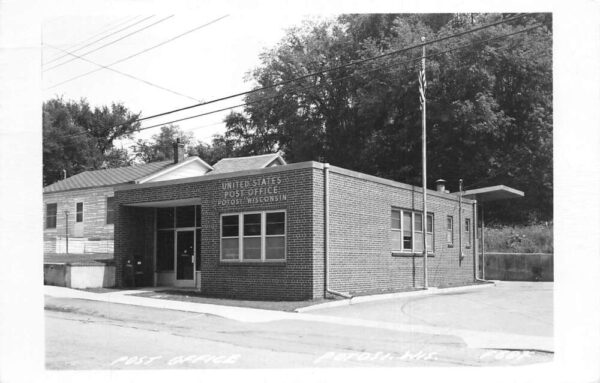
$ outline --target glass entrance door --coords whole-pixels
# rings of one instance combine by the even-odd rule
[[[187,286],[191,287],[194,286],[195,264],[195,253],[194,249],[195,239],[195,234],[194,230],[176,230],[176,281],[178,286]]]

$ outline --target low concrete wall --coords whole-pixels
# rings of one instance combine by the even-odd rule
[[[87,265],[70,265],[70,287],[73,288],[86,288],[109,287],[115,287],[115,266],[95,265],[91,266]]]
[[[485,253],[485,278],[491,280],[518,281],[553,281],[553,254],[535,253]],[[482,265],[480,253],[480,265]]]
[[[115,287],[115,276],[116,270],[114,265],[80,265],[58,264],[44,264],[44,284],[58,286],[74,288],[90,288],[111,287]]]
[[[44,284],[56,286],[67,287],[67,264],[44,264]]]

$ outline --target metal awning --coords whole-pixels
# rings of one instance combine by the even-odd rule
[[[463,192],[463,197],[477,200],[479,202],[485,202],[498,200],[515,198],[524,197],[524,192],[513,188],[508,187],[504,185],[497,185],[493,186],[469,190]]]

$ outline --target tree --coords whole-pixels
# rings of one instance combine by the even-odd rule
[[[246,96],[244,113],[233,113],[228,116],[226,137],[238,153],[257,154],[275,149],[282,150],[289,161],[324,160],[339,166],[418,185],[421,178],[421,120],[417,76],[420,64],[421,49],[392,52],[428,40],[457,33],[507,17],[499,14],[453,14],[427,15],[407,14],[403,15],[344,15],[334,19],[307,23],[290,31],[280,43],[261,55],[261,65],[248,75],[260,90]],[[456,185],[461,177],[470,188],[501,183],[524,190],[527,198],[511,202],[512,209],[505,209],[502,203],[486,207],[492,218],[508,222],[552,219],[552,43],[551,15],[534,15],[427,46],[428,106],[428,184],[441,177]],[[386,57],[333,71],[322,72],[285,85],[275,84],[356,60],[386,54]],[[502,36],[540,22],[545,26],[502,39]]]
[[[138,139],[134,149],[135,157],[145,163],[168,160],[172,160],[174,157],[173,144],[178,138],[185,148],[191,145],[193,138],[193,134],[184,132],[176,125],[171,124],[160,127],[160,133],[153,135],[150,140]]]
[[[48,185],[62,178],[65,170],[68,177],[87,170],[93,170],[108,167],[115,167],[127,165],[129,160],[123,152],[115,149],[113,144],[116,139],[130,137],[139,127],[139,123],[135,122],[139,116],[130,112],[126,107],[118,103],[114,103],[109,107],[105,106],[92,108],[85,99],[78,101],[66,101],[59,97],[48,100],[43,105],[43,169],[44,185]]]
[[[189,155],[194,155],[198,156],[206,162],[212,165],[224,158],[239,156],[240,154],[235,152],[234,148],[235,144],[222,135],[214,135],[210,145],[198,140],[197,144],[188,151]]]

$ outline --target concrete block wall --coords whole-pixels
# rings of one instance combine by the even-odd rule
[[[422,254],[392,254],[390,236],[391,211],[393,207],[417,211],[422,210],[422,194],[420,188],[394,182],[331,166],[330,178],[330,288],[338,291],[354,293],[377,292],[423,286],[423,261]],[[473,282],[473,260],[474,248],[466,248],[466,237],[463,229],[463,248],[464,258],[460,259],[458,248],[458,199],[454,196],[431,191],[428,195],[428,210],[434,214],[434,254],[428,258],[429,286],[438,286]],[[454,217],[454,247],[448,247],[446,240],[446,218],[449,214]],[[470,201],[463,200],[462,225],[467,217],[473,222],[473,209]]]
[[[66,220],[64,212],[65,210],[69,211],[68,219],[69,237],[74,238],[76,233],[74,229],[76,221],[76,205],[79,201],[83,203],[83,231],[80,238],[88,238],[104,240],[112,240],[114,233],[114,224],[106,224],[106,201],[107,197],[112,197],[114,193],[113,187],[104,187],[106,188],[80,189],[61,192],[43,193],[43,204],[44,250],[48,252],[55,252],[58,250],[56,246],[56,238],[64,239],[66,235]],[[46,228],[46,205],[52,203],[57,203],[57,221],[56,228],[50,229]]]
[[[313,202],[312,167],[300,164],[258,170],[200,177],[193,180],[160,182],[153,185],[126,187],[114,193],[118,211],[115,227],[115,258],[117,265],[117,285],[125,284],[124,275],[126,260],[131,258],[139,249],[141,242],[151,242],[131,226],[136,224],[136,217],[152,208],[135,208],[124,206],[129,203],[154,202],[169,200],[190,200],[186,204],[200,204],[202,208],[201,289],[206,295],[250,299],[301,300],[314,297],[312,240],[313,232],[312,214]],[[228,263],[220,261],[220,214],[239,212],[286,210],[286,262],[242,263]],[[222,183],[229,181],[249,181],[265,177],[277,177],[281,181],[278,185],[278,195],[285,195],[287,199],[271,202],[250,203],[246,199],[235,205],[224,205]],[[147,248],[145,256],[148,261],[153,256]]]
[[[504,253],[486,252],[485,257],[485,278],[492,280],[517,281],[554,281],[553,260],[553,254],[541,253]],[[479,255],[480,263],[480,270],[483,263],[481,252]]]

